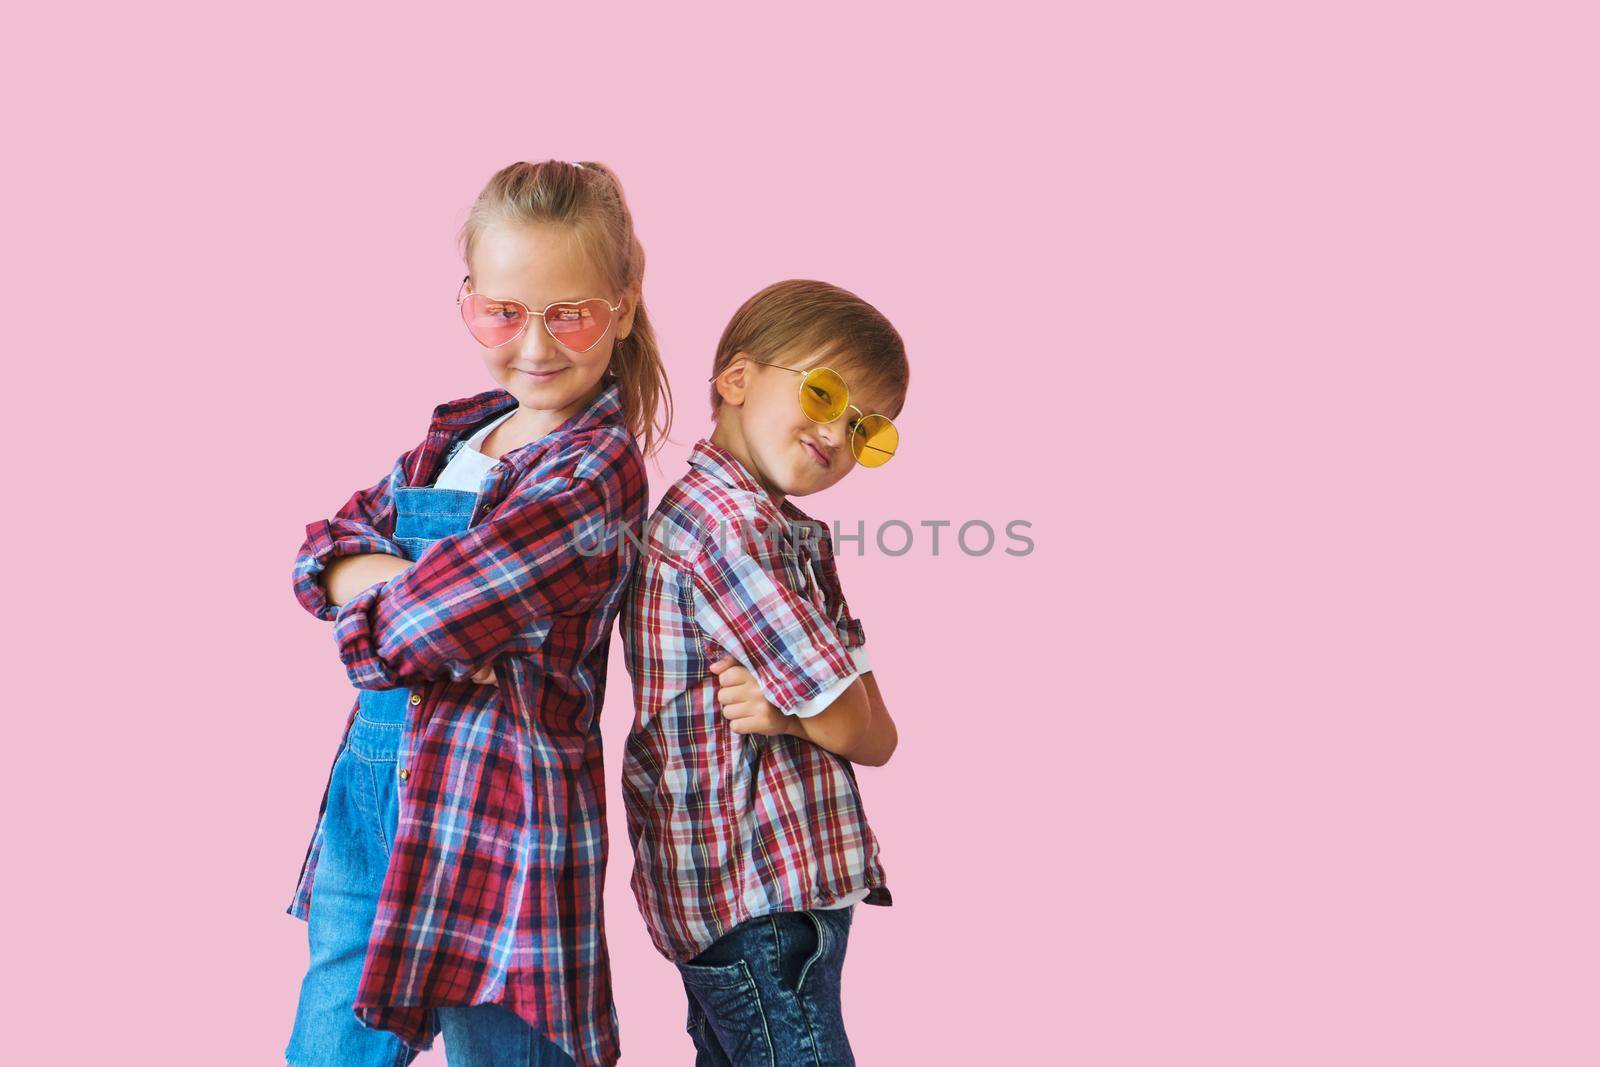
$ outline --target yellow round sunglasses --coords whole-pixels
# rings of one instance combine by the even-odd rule
[[[799,399],[802,410],[812,422],[826,424],[835,421],[848,409],[855,410],[857,417],[850,425],[850,446],[857,462],[866,467],[881,467],[896,453],[899,441],[898,430],[890,419],[880,414],[866,414],[849,402],[849,389],[838,373],[827,367],[814,367],[803,371],[745,355],[752,362],[789,371],[801,375]]]

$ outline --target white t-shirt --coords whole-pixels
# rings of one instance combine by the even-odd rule
[[[510,410],[481,427],[468,438],[455,446],[445,466],[434,483],[433,488],[462,490],[476,493],[480,489],[484,475],[499,461],[480,451],[482,443],[493,429],[516,412],[519,408],[514,406]]]
[[[869,889],[864,888],[852,892],[834,903],[826,906],[820,906],[813,910],[833,910],[847,907],[864,899],[870,893]]]

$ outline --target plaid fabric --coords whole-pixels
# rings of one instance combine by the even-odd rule
[[[631,884],[654,943],[668,959],[687,961],[747,918],[779,911],[824,907],[857,889],[870,889],[865,903],[890,905],[876,838],[867,824],[851,763],[797,736],[736,735],[721,714],[709,665],[727,652],[751,671],[772,704],[788,712],[854,671],[850,650],[865,643],[864,627],[850,615],[838,580],[830,533],[787,500],[778,506],[729,452],[703,438],[692,449],[689,473],[667,491],[650,520],[649,538],[622,608],[622,634],[637,710],[624,755],[623,788],[635,862]]]
[[[437,406],[424,441],[398,459],[388,479],[354,494],[333,518],[310,523],[294,566],[294,592],[307,611],[333,623],[340,656],[358,689],[412,688],[416,702],[406,732],[398,827],[355,1005],[367,1025],[395,1032],[412,1047],[429,1048],[439,1028],[432,1007],[499,1001],[542,1030],[584,1067],[615,1064],[620,1054],[601,904],[607,849],[600,727],[611,627],[638,553],[620,527],[639,533],[649,498],[643,458],[623,419],[618,387],[612,381],[586,410],[534,444],[508,452],[490,472],[469,528],[436,541],[403,574],[369,588],[340,607],[330,606],[316,577],[333,558],[358,553],[406,554],[394,543],[394,487],[431,485],[455,441],[517,402],[497,389]],[[307,918],[321,839],[326,791],[289,914]],[[489,662],[497,669],[498,688],[467,680]]]

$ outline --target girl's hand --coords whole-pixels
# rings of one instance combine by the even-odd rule
[[[489,664],[480,669],[470,677],[470,681],[480,684],[498,685],[498,679],[492,664]]]
[[[762,694],[754,676],[730,656],[725,656],[710,665],[710,669],[718,678],[717,700],[722,707],[722,713],[735,733],[775,736],[796,733],[794,718],[779,711]]]

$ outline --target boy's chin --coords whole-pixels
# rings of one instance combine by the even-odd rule
[[[792,473],[785,479],[782,488],[785,496],[794,497],[803,497],[817,493],[829,487],[831,482],[826,475],[814,474],[809,470],[803,469],[797,473]]]

